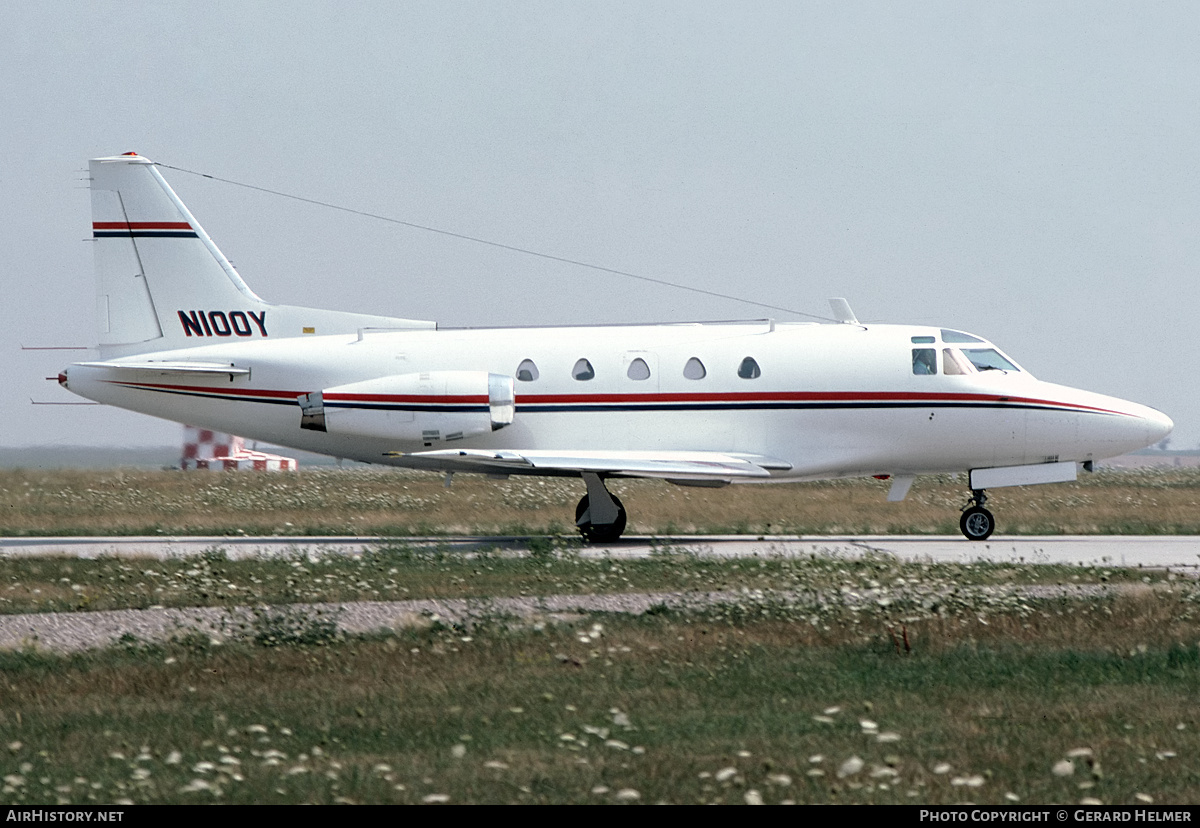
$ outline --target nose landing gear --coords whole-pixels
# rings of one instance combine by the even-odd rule
[[[973,489],[960,519],[960,530],[968,540],[977,541],[986,540],[993,533],[995,526],[995,519],[991,512],[984,507],[988,498],[984,489]]]

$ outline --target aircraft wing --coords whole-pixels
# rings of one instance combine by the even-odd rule
[[[151,372],[164,375],[223,375],[232,378],[236,376],[248,376],[251,369],[238,367],[228,363],[151,361],[143,362],[109,362],[85,362],[76,364],[88,367],[94,367],[127,372]]]
[[[586,472],[605,473],[618,476],[690,480],[728,481],[735,478],[768,478],[772,470],[792,469],[791,463],[757,455],[700,451],[617,451],[489,450],[463,449],[408,453],[390,452],[387,456],[405,459],[405,465],[451,471],[515,474],[576,474]]]

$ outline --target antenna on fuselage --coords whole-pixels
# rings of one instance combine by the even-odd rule
[[[829,301],[834,317],[841,323],[850,324],[860,324],[848,302],[845,298],[830,298]]]

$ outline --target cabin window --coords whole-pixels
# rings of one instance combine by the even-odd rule
[[[739,377],[745,379],[756,379],[761,375],[761,371],[757,362],[752,357],[748,356],[742,360],[737,372]]]
[[[629,365],[627,372],[628,378],[639,381],[648,379],[651,374],[650,369],[646,362],[641,358],[635,358]]]
[[[595,373],[592,364],[585,358],[580,358],[575,364],[572,370],[572,375],[574,379],[581,381],[593,380]]]
[[[941,333],[942,342],[947,343],[982,343],[984,340],[969,334],[957,331],[942,328]]]
[[[963,353],[979,371],[995,370],[1006,371],[1019,371],[1016,366],[997,351],[989,348],[981,349],[964,349]]]
[[[530,359],[524,359],[517,368],[516,377],[517,381],[527,382],[536,381],[539,377],[539,372],[535,363]]]
[[[912,351],[912,366],[913,374],[918,375],[932,375],[937,373],[936,356],[936,349],[926,348],[914,348]]]
[[[684,367],[683,372],[684,377],[690,380],[697,380],[705,378],[706,374],[706,370],[700,359],[693,357],[687,361]]]
[[[973,372],[971,365],[961,353],[955,349],[947,348],[943,350],[943,372],[947,375],[961,375],[968,374]]]

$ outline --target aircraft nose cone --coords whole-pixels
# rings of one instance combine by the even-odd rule
[[[1174,425],[1173,421],[1165,414],[1154,409],[1150,409],[1146,418],[1149,443],[1153,444],[1160,441],[1170,434],[1173,429]]]

